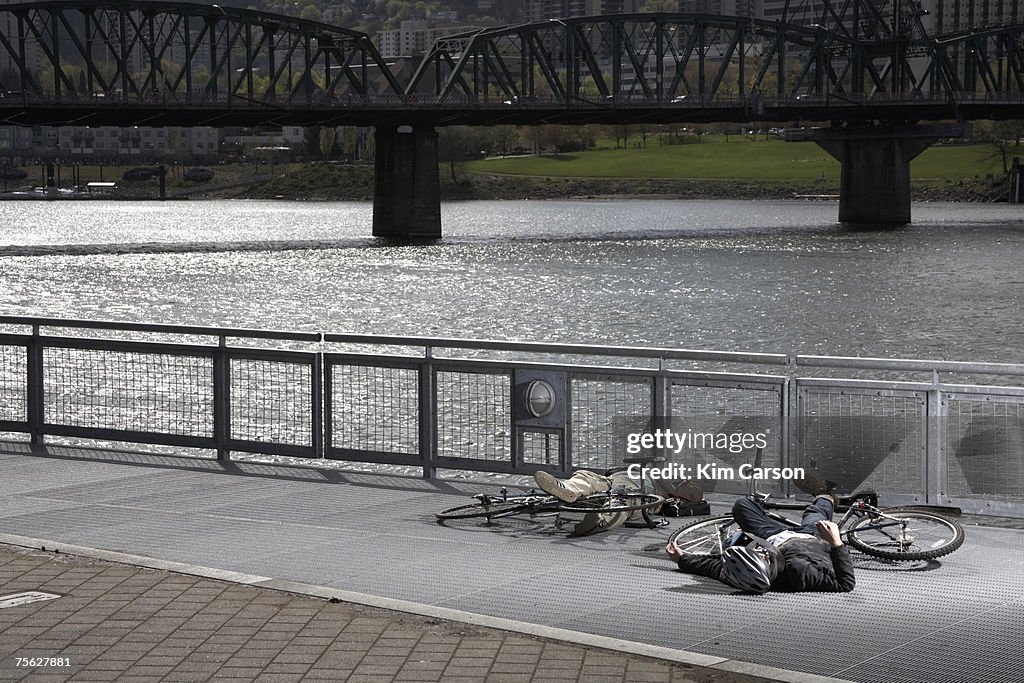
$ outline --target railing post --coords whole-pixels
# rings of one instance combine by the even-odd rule
[[[801,395],[801,385],[795,369],[791,364],[789,376],[787,396],[783,429],[785,442],[784,459],[780,466],[785,467],[793,467],[806,465],[802,460],[803,432],[806,427],[804,399]],[[784,491],[787,498],[795,495],[793,483],[786,481]]]
[[[654,429],[666,428],[670,425],[671,413],[671,384],[668,380],[665,358],[658,358],[659,365],[658,370],[653,379],[652,423],[649,428]],[[658,457],[668,462],[669,447],[664,443]]]
[[[324,371],[323,352],[316,352],[311,368],[311,445],[316,458],[324,458],[324,402],[330,399],[325,395],[323,378]]]
[[[507,427],[509,435],[510,457],[510,464],[514,471],[521,471],[524,464],[523,444],[520,431],[516,419],[516,374],[513,370],[510,374],[508,398],[511,409],[509,410]],[[545,439],[548,440],[548,435],[545,435]]]
[[[938,372],[933,370],[932,387],[927,393],[925,471],[925,485],[926,501],[931,504],[943,504],[943,499],[948,496],[948,481],[945,427],[947,412],[947,401],[939,380]]]
[[[43,378],[44,368],[43,350],[39,324],[32,324],[32,335],[27,350],[27,378],[26,396],[27,404],[26,408],[31,444],[43,444],[43,426],[45,421],[44,410],[45,403]]]
[[[213,359],[213,404],[214,422],[213,429],[218,461],[226,461],[230,459],[230,452],[227,445],[230,434],[230,371],[226,340],[225,336],[221,335]]]
[[[779,442],[780,454],[780,467],[784,468],[792,466],[793,459],[790,452],[791,421],[792,407],[794,403],[796,368],[795,357],[790,356],[786,376],[781,388],[780,403],[780,438]],[[782,482],[783,495],[788,498],[792,493],[792,487],[790,479]]]
[[[434,376],[434,367],[432,361],[432,347],[426,345],[423,363],[420,368],[419,397],[419,452],[423,470],[423,479],[431,479],[435,474],[434,457],[436,442],[436,426],[437,412]]]
[[[324,457],[325,451],[333,445],[333,417],[334,413],[333,394],[334,390],[331,369],[326,363],[326,353],[322,350],[319,355],[322,381],[322,436],[320,457]],[[323,341],[321,342],[321,349],[325,348]],[[323,339],[323,334],[321,334],[321,341]]]
[[[575,456],[573,446],[573,430],[572,409],[574,396],[573,393],[573,383],[571,373],[567,373],[565,380],[565,411],[559,459],[559,468],[561,472],[572,473]]]

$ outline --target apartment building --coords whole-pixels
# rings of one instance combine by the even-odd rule
[[[758,17],[762,16],[761,8],[762,4],[761,0],[679,0],[679,11],[684,12],[729,16]]]
[[[392,58],[422,55],[428,51],[437,39],[458,33],[474,30],[473,26],[460,26],[448,24],[433,27],[427,20],[406,20],[401,22],[399,29],[381,31],[374,37],[374,41],[383,58]]]
[[[976,29],[1024,22],[1024,2],[1020,0],[926,0],[923,4],[933,16],[934,27],[937,34],[956,33]]]
[[[524,0],[524,18],[528,21],[542,21],[550,19],[609,14],[638,12],[641,4],[641,0]]]
[[[186,161],[205,162],[216,160],[220,152],[221,130],[209,127],[176,127],[158,128],[145,126],[131,127],[98,126],[0,126],[0,158],[22,158],[63,159],[109,163],[124,161],[171,159]]]

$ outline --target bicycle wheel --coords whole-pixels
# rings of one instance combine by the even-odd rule
[[[953,552],[961,546],[965,538],[964,530],[959,523],[936,514],[906,509],[891,508],[881,510],[884,516],[865,516],[853,524],[846,537],[850,544],[866,554],[885,559],[900,560],[920,560],[937,558]]]
[[[588,513],[597,512],[626,512],[650,509],[662,503],[664,499],[654,494],[634,493],[622,493],[614,494],[602,493],[583,497],[572,503],[561,503],[558,507],[559,511]]]
[[[716,555],[720,554],[720,531],[722,526],[734,522],[732,515],[722,515],[691,523],[676,530],[669,538],[668,542],[674,545],[680,552],[705,556]]]
[[[521,500],[477,502],[444,510],[436,514],[437,521],[483,517],[488,519],[499,518],[514,515],[529,510],[529,505]]]

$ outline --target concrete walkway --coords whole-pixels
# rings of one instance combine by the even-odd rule
[[[507,671],[500,644],[484,673],[482,659],[469,680],[517,675],[522,681],[550,670],[538,668],[550,647],[595,646],[708,669],[701,672],[669,667],[638,680],[719,680],[728,671],[782,680],[941,681],[1024,681],[1024,659],[1016,639],[1024,629],[1024,534],[1020,530],[971,527],[965,547],[942,561],[897,567],[858,557],[858,589],[849,594],[739,596],[717,582],[679,574],[659,551],[670,530],[626,529],[575,540],[545,520],[504,520],[496,524],[437,525],[432,513],[468,500],[468,495],[493,486],[233,463],[229,464],[132,453],[115,454],[8,444],[0,447],[0,542],[64,546],[64,550],[244,584],[247,597],[228,600],[234,616],[243,604],[285,598],[266,589],[291,591],[421,615],[419,637],[406,635],[379,680],[392,680],[411,660],[413,650],[438,627],[451,637],[469,627],[495,627],[524,635],[472,635],[474,641],[534,643],[522,670]],[[164,639],[180,644],[192,615],[180,610],[166,615],[168,590],[149,603]],[[312,634],[323,642],[301,644],[307,673],[332,652],[332,628],[295,629],[288,642]],[[608,680],[636,680],[636,666],[620,654],[606,655]],[[9,628],[0,635],[4,658],[0,674],[11,677],[10,658],[30,647],[21,641],[10,651]],[[10,609],[42,614],[68,603],[71,596]],[[297,612],[311,615],[343,606],[311,600]],[[429,680],[440,680],[464,641],[445,640],[455,647],[440,674],[435,663]],[[261,671],[289,663],[264,649]],[[251,640],[256,638],[259,616],[241,618]],[[583,658],[576,671],[577,680],[597,680]],[[102,634],[113,616],[109,611],[90,618]],[[173,672],[187,660],[197,667],[191,654],[181,661],[159,660]],[[199,589],[217,615],[216,590]],[[340,637],[354,618],[338,613]],[[540,646],[526,635],[556,640]],[[213,672],[208,668],[193,673],[198,680]],[[390,624],[412,617],[389,615]],[[192,580],[165,574],[172,583]],[[35,638],[63,626],[28,634]],[[45,590],[41,583],[18,590]],[[353,664],[359,667],[374,643]],[[214,635],[208,625],[202,645]],[[375,631],[383,640],[390,626]],[[241,631],[228,629],[238,644]]]

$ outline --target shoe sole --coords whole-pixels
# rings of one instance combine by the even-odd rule
[[[565,488],[558,479],[549,473],[542,471],[537,471],[534,476],[536,482],[542,490],[560,500],[567,503],[572,503],[578,501],[579,495]]]

